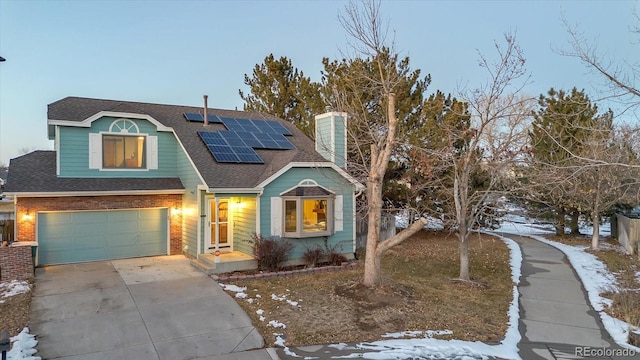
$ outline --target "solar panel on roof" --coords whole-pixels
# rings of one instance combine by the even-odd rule
[[[204,118],[203,115],[194,113],[184,113],[183,115],[186,119],[187,120],[193,122],[204,122]]]
[[[295,149],[295,146],[287,139],[281,134],[269,134],[272,139],[277,143],[279,147],[278,149]]]
[[[247,132],[236,132],[239,137],[244,143],[246,145],[253,148],[264,148],[263,144],[257,139],[255,137],[253,133]]]
[[[240,159],[242,163],[258,163],[262,164],[265,162],[256,154],[238,154],[238,158]]]
[[[292,135],[290,131],[285,128],[281,123],[274,121],[267,121],[271,128],[279,134],[288,135]]]
[[[240,119],[228,117],[218,117],[214,115],[208,116],[210,122],[215,122],[212,117],[223,123],[228,130],[224,131],[199,131],[198,133],[216,160],[216,161],[226,163],[264,163],[254,149],[295,149],[295,146],[284,136],[293,134],[277,121],[268,120]]]
[[[198,133],[205,144],[210,145],[227,145],[227,143],[219,132],[198,131]]]
[[[218,151],[215,147],[215,145],[208,145],[208,147],[210,151],[216,160],[217,161],[223,163],[235,163],[239,162],[239,159],[235,153],[231,152],[222,152]]]
[[[207,118],[208,118],[208,122],[213,123],[222,123],[218,116],[214,115],[208,115]]]

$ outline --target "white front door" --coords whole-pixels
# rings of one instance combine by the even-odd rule
[[[207,239],[207,252],[212,252],[216,249],[232,251],[231,214],[229,207],[229,199],[211,199],[209,202],[209,229]]]

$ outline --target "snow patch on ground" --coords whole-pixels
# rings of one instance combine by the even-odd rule
[[[286,300],[286,295],[282,295],[280,296],[273,294],[271,294],[271,299],[275,301],[282,301]]]
[[[13,281],[0,283],[0,304],[5,302],[4,298],[7,298],[21,294],[29,292],[31,288],[30,284],[26,281],[18,280],[11,280]]]
[[[243,292],[247,290],[247,288],[245,287],[241,287],[234,285],[228,284],[230,285],[220,283],[219,284],[224,290],[234,292]]]
[[[264,310],[262,309],[258,309],[257,311],[256,309],[256,314],[258,315],[262,315],[264,312]]]
[[[239,299],[246,298],[247,298],[248,295],[246,293],[242,292],[238,292],[235,294],[235,298],[241,298]]]
[[[611,274],[604,264],[594,255],[586,252],[587,246],[571,246],[549,240],[541,236],[531,235],[532,238],[555,247],[561,251],[566,255],[582,282],[587,291],[589,300],[594,309],[599,312],[601,318],[606,329],[618,345],[640,352],[640,348],[628,344],[629,324],[613,317],[604,312],[604,308],[611,306],[611,300],[601,297],[600,293],[619,290],[617,284],[615,276]]]
[[[435,336],[444,335],[452,335],[454,331],[448,330],[435,330],[437,331],[430,330],[425,331],[407,331],[392,333],[388,333],[381,336],[387,338],[392,337],[390,338],[418,337],[431,338]]]
[[[480,342],[472,342],[457,340],[441,340],[428,337],[417,339],[392,339],[358,344],[354,347],[343,343],[335,344],[328,346],[341,350],[357,350],[357,352],[339,357],[342,358],[389,359],[458,359],[462,360],[485,359],[489,357],[520,360],[517,346],[521,338],[518,328],[519,316],[519,294],[517,286],[521,275],[522,254],[519,247],[515,241],[496,235],[506,243],[509,248],[511,256],[510,264],[512,273],[512,279],[514,283],[512,301],[508,311],[509,319],[509,325],[503,341],[497,345],[490,345]],[[427,330],[420,334],[435,334],[439,331]],[[362,349],[371,352],[361,353]],[[412,332],[408,334],[418,334]]]
[[[285,329],[286,327],[286,325],[285,324],[280,322],[276,320],[273,320],[269,321],[268,325],[273,327],[276,328],[280,328]]]
[[[25,327],[19,334],[15,336],[10,338],[12,346],[11,350],[7,354],[7,360],[41,360],[41,357],[33,355],[38,351],[35,348],[38,342],[35,338],[35,336],[29,333],[29,329]]]

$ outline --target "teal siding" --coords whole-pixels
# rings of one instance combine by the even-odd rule
[[[336,154],[334,163],[340,167],[345,168],[346,161],[345,156],[346,145],[345,140],[346,125],[344,117],[340,116],[335,116],[335,150]]]
[[[320,118],[316,120],[316,138],[317,144],[316,149],[319,154],[329,161],[332,159],[331,152],[332,144],[331,121],[331,117],[326,117],[324,118]]]
[[[343,116],[330,115],[334,113],[329,114],[325,114],[324,117],[316,119],[316,139],[318,142],[317,151],[326,159],[333,162],[341,168],[345,168],[345,156],[346,144],[345,140],[346,120]]]
[[[183,251],[192,257],[197,257],[198,223],[201,219],[200,215],[201,211],[198,207],[198,202],[199,192],[196,187],[203,185],[198,174],[180,145],[176,141],[176,146],[174,150],[177,160],[177,176],[179,176],[186,191],[182,198],[183,214],[182,234],[183,240]]]
[[[312,179],[322,186],[343,197],[343,230],[326,237],[296,239],[290,239],[295,245],[292,259],[301,258],[305,250],[317,246],[324,246],[326,238],[327,245],[343,253],[353,253],[354,228],[353,209],[353,194],[355,190],[355,186],[331,168],[292,168],[268,185],[264,190],[260,203],[260,231],[263,236],[271,236],[271,197],[278,197],[283,192],[298,185],[302,179]]]
[[[232,227],[233,235],[233,243],[234,251],[239,251],[252,256],[252,246],[251,242],[252,236],[256,231],[256,197],[236,197],[229,200],[233,204],[233,223]],[[236,205],[238,200],[240,202],[240,206]]]
[[[116,177],[177,177],[177,157],[176,150],[177,142],[172,132],[157,132],[156,126],[146,120],[132,119],[138,126],[140,133],[158,137],[158,169],[134,171],[100,171],[96,169],[89,169],[89,134],[109,131],[109,127],[116,118],[104,117],[93,122],[91,128],[66,127],[59,127],[59,139],[60,177],[103,177],[107,178]]]
[[[168,230],[168,209],[139,209],[137,210],[98,211],[64,212],[39,213],[37,221],[38,231],[38,250],[39,264],[47,265],[93,261],[167,254]]]

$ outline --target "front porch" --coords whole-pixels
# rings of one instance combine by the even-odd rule
[[[192,259],[191,262],[192,266],[207,274],[215,274],[228,273],[236,271],[242,271],[256,269],[257,267],[257,263],[253,256],[244,253],[239,251],[233,251],[229,252],[222,252],[219,257],[219,262],[215,263],[215,255],[209,253],[205,254],[200,254],[197,259]]]

